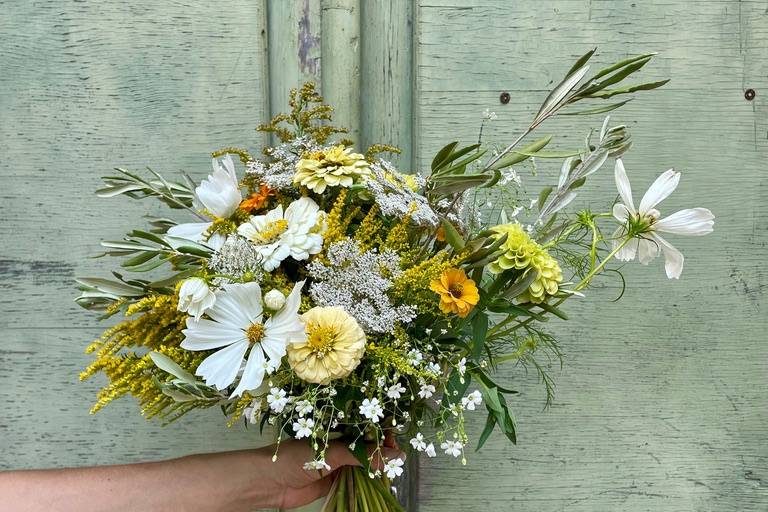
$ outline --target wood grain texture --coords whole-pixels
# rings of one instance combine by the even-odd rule
[[[74,274],[106,275],[108,261],[86,259],[98,251],[99,239],[121,237],[145,213],[160,213],[161,208],[124,199],[98,200],[93,194],[101,176],[117,165],[140,171],[146,164],[169,175],[183,169],[200,179],[210,171],[209,152],[229,144],[254,148],[261,144],[252,127],[266,119],[265,47],[263,2],[230,2],[227,8],[201,2],[38,2],[0,2],[0,70],[0,287],[7,292],[0,301],[0,324],[4,334],[0,350],[0,468],[58,467],[161,459],[190,453],[256,446],[261,442],[255,432],[227,428],[217,410],[195,414],[166,429],[139,416],[133,400],[118,401],[94,417],[87,414],[101,380],[79,383],[76,376],[89,360],[82,350],[101,330],[95,316],[74,306]]]
[[[649,50],[662,52],[642,76],[650,80],[671,76],[672,82],[662,90],[643,95],[612,116],[616,124],[628,123],[635,145],[624,159],[636,194],[641,194],[656,175],[672,165],[683,171],[681,187],[662,205],[662,213],[699,205],[711,207],[717,217],[715,233],[703,239],[676,237],[673,242],[688,256],[681,281],[667,282],[659,261],[646,268],[636,263],[623,267],[630,288],[619,303],[610,302],[620,291],[614,281],[600,282],[588,301],[567,306],[572,320],[552,326],[563,342],[566,355],[564,370],[554,369],[559,386],[554,407],[542,413],[543,391],[521,368],[504,368],[503,381],[523,391],[512,403],[517,416],[520,445],[513,446],[496,433],[479,454],[469,452],[467,468],[445,458],[421,461],[420,510],[555,511],[760,511],[768,509],[768,353],[765,314],[767,219],[768,107],[760,92],[766,88],[768,21],[765,2],[711,1],[703,2],[663,1],[641,2],[576,1],[535,2],[478,1],[456,2],[424,0],[418,6],[416,36],[419,130],[417,157],[422,169],[447,139],[476,140],[482,110],[492,108],[500,118],[485,129],[485,138],[503,143],[518,135],[547,92],[576,56],[599,44],[599,65]],[[602,119],[559,118],[541,127],[541,133],[558,133],[553,148],[577,148],[590,127],[598,127]],[[580,201],[609,205],[615,194],[610,166],[605,167],[584,191]],[[538,176],[524,178],[531,197],[542,183],[556,181],[557,164],[538,160]],[[479,436],[484,418],[476,416],[469,429]],[[743,93],[748,86],[757,89],[755,101],[745,101]],[[499,93],[509,91],[513,99],[507,106],[499,103]]]

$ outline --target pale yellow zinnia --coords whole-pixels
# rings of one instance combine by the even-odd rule
[[[298,377],[307,382],[319,384],[327,384],[332,380],[344,378],[358,366],[365,350],[366,336],[358,322],[341,307],[314,307],[302,315],[307,335],[305,340],[289,344],[287,350],[289,364]]]
[[[347,148],[343,145],[338,145],[327,149],[306,154],[296,165],[296,173],[293,180],[295,184],[304,186],[318,194],[322,194],[327,187],[341,186],[347,188],[358,182],[364,177],[370,175],[369,165],[362,154],[354,153],[351,148]]]

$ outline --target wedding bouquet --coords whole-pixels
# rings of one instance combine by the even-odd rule
[[[331,111],[310,83],[290,93],[290,111],[259,127],[279,142],[258,156],[234,147],[214,152],[212,173],[198,184],[186,175],[174,182],[149,169],[149,178],[121,169],[106,178],[100,197],[155,198],[191,217],[191,223],[153,217],[147,230],[132,230],[123,240],[102,242],[107,254],[126,258],[111,279],[79,278],[81,307],[125,316],[87,349],[96,356],[81,378],[103,373],[110,382],[100,391],[93,412],[127,393],[139,399],[142,415],[170,422],[195,409],[219,406],[231,425],[240,420],[275,432],[277,448],[285,438],[307,439],[314,452],[305,470],[334,471],[323,458],[331,441],[342,440],[361,462],[361,467],[340,469],[325,510],[402,510],[390,490],[390,480],[404,473],[402,459],[383,459],[383,440],[398,437],[407,448],[433,458],[439,454],[465,462],[472,436],[478,450],[496,428],[516,443],[515,424],[508,399],[515,391],[498,382],[496,367],[504,362],[536,369],[551,399],[552,381],[541,358],[560,357],[558,342],[544,326],[551,317],[567,318],[561,304],[582,294],[596,277],[605,275],[612,261],[639,259],[644,265],[663,253],[667,277],[679,278],[684,258],[662,235],[703,235],[712,231],[714,216],[705,208],[686,209],[663,218],[656,207],[678,186],[680,172],[662,172],[636,207],[621,156],[631,146],[627,128],[603,122],[600,129],[587,135],[583,148],[551,151],[551,135],[522,143],[544,121],[558,114],[601,114],[622,106],[627,100],[573,112],[572,104],[658,88],[666,81],[626,86],[621,83],[650,61],[653,54],[629,58],[587,77],[592,51],[581,57],[546,98],[534,118],[513,143],[501,148],[483,141],[465,146],[453,141],[435,155],[428,173],[403,173],[381,155],[398,151],[393,146],[375,145],[360,154],[331,122]],[[566,210],[588,178],[610,160],[615,160],[616,191],[606,191],[604,204],[579,211]],[[531,201],[520,186],[527,168],[553,159],[562,160],[558,176]],[[486,410],[485,428],[478,434],[467,432],[464,416]]]

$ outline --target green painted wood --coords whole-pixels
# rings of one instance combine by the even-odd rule
[[[767,221],[768,103],[768,19],[765,2],[735,1],[686,2],[674,0],[639,2],[607,1],[419,1],[416,32],[419,137],[416,153],[422,169],[446,139],[476,140],[482,110],[492,108],[500,118],[485,129],[487,139],[506,143],[520,132],[552,84],[578,55],[599,44],[601,65],[635,53],[659,51],[658,61],[643,73],[649,79],[672,77],[672,82],[662,90],[641,96],[613,116],[616,123],[628,123],[635,145],[624,161],[639,195],[658,173],[674,165],[684,173],[681,187],[661,206],[668,213],[684,207],[709,206],[717,216],[715,233],[706,238],[673,240],[688,258],[681,281],[668,283],[659,262],[646,269],[636,263],[623,268],[630,287],[620,303],[609,302],[620,292],[615,282],[608,281],[590,293],[590,300],[567,307],[572,320],[553,325],[564,345],[565,369],[553,368],[559,385],[554,406],[542,413],[543,393],[532,374],[506,367],[503,380],[523,391],[513,402],[519,426],[519,446],[513,446],[496,433],[480,453],[468,453],[468,467],[443,459],[421,460],[420,511],[481,509],[489,511],[760,511],[768,509],[768,354],[765,312]],[[561,118],[541,128],[559,134],[554,147],[565,149],[579,145],[589,127],[598,127],[601,119]],[[611,167],[604,168],[585,191],[583,198],[610,203],[615,196]],[[556,164],[538,161],[539,177],[524,181],[531,192],[545,181],[556,180]],[[501,91],[509,91],[513,100],[505,107],[498,102]],[[478,435],[484,418],[473,418],[470,429]],[[742,94],[750,86],[758,92],[751,103]]]

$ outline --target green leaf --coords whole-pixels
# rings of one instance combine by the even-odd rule
[[[538,199],[538,207],[540,211],[547,199],[553,190],[553,186],[547,186],[542,189],[539,194]]]
[[[124,283],[101,278],[93,278],[79,277],[75,280],[82,285],[100,291],[124,297],[134,297],[143,296],[145,293],[142,288],[131,286]]]
[[[492,432],[496,424],[496,419],[495,415],[491,412],[489,412],[486,421],[485,426],[479,438],[477,448],[476,446],[476,451],[480,450],[487,440]]]
[[[548,158],[559,159],[571,157],[581,155],[582,151],[578,150],[566,151],[548,151],[528,152],[522,150],[518,151],[511,151],[514,153],[518,153],[524,155],[528,157],[543,158]]]
[[[446,240],[457,253],[463,249],[465,245],[465,241],[461,235],[451,222],[444,218],[441,218],[441,224],[443,228],[445,234]]]
[[[189,246],[181,246],[176,248],[177,251],[184,254],[188,254],[205,258],[209,258],[211,255],[211,251],[200,247]]]
[[[598,82],[593,82],[588,86],[583,88],[579,93],[584,95],[588,95],[594,92],[605,89],[606,87],[620,82],[625,78],[639,70],[643,67],[650,61],[651,57],[647,57],[645,58],[639,59],[632,63],[625,66],[603,80]]]
[[[535,305],[539,306],[538,307],[564,320],[568,320],[569,318],[565,312],[554,306],[543,302]]]
[[[590,82],[598,79],[616,70],[631,64],[638,61],[657,55],[657,53],[652,53],[644,54],[628,58],[618,62],[608,67],[601,70],[589,79]]]
[[[528,153],[533,153],[539,151],[544,147],[552,140],[552,136],[546,136],[531,143],[516,151],[511,151],[490,167],[491,170],[498,170],[521,162],[529,158]]]
[[[566,75],[569,76],[584,66],[594,54],[598,48],[594,48],[589,51],[582,56],[575,62]]]
[[[472,154],[466,157],[459,161],[453,163],[446,169],[440,172],[443,174],[462,174],[465,170],[467,165],[472,162],[477,160],[483,156],[488,150],[483,149]]]
[[[488,316],[484,313],[477,313],[472,320],[473,335],[472,350],[472,357],[475,361],[479,361],[483,353],[485,345],[485,341],[488,329]]]
[[[434,171],[440,168],[440,167],[444,161],[453,151],[458,145],[459,141],[455,141],[450,143],[445,146],[440,150],[438,152],[433,159],[431,166],[431,170]]]
[[[162,370],[180,379],[185,382],[192,383],[198,383],[198,380],[193,375],[182,368],[174,361],[167,356],[161,353],[152,351],[149,355],[155,365]]]
[[[591,94],[587,97],[606,99],[619,94],[625,94],[645,90],[652,90],[660,87],[671,81],[668,79],[664,80],[628,86],[622,88],[606,90],[597,93]]]
[[[594,115],[599,114],[606,113],[619,108],[631,101],[632,101],[632,98],[626,100],[608,105],[580,111],[572,112],[563,112],[558,115],[568,116],[579,115]]]
[[[536,125],[543,121],[550,114],[562,106],[572,91],[584,77],[589,69],[588,64],[581,67],[571,72],[551,91],[542,104],[534,119],[532,126]]]
[[[142,264],[150,260],[155,257],[159,253],[155,252],[145,252],[137,255],[128,259],[121,263],[121,266],[126,267],[134,267]]]
[[[488,183],[496,177],[485,174],[471,174],[469,175],[453,175],[441,176],[433,180],[436,184],[432,190],[433,193],[441,195],[449,195],[463,192],[466,190],[484,185]]]

